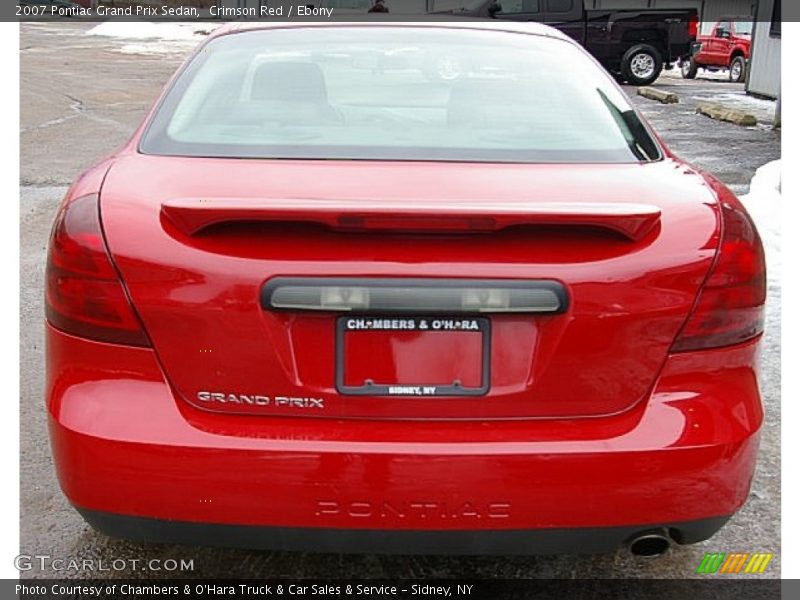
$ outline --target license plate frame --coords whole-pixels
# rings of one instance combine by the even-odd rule
[[[355,396],[412,397],[476,397],[486,395],[490,388],[491,353],[491,323],[489,318],[485,317],[460,316],[456,317],[440,316],[405,316],[389,315],[385,316],[369,315],[361,316],[349,315],[337,317],[336,326],[335,359],[335,377],[336,389],[339,394]],[[478,331],[482,337],[481,342],[480,385],[476,387],[463,386],[456,381],[449,385],[433,384],[421,382],[415,383],[376,383],[366,380],[364,385],[347,385],[345,381],[346,366],[345,337],[348,331],[364,331],[363,327],[353,328],[351,323],[361,321],[373,323],[399,320],[414,323],[418,330],[438,335],[445,335],[449,332],[460,331]],[[436,322],[469,322],[476,329],[433,329]],[[388,336],[397,328],[370,327],[367,331],[376,332],[385,332]]]

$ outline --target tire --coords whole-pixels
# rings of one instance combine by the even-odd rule
[[[639,44],[630,48],[625,54],[622,59],[621,66],[621,71],[626,81],[632,85],[643,86],[649,85],[655,81],[659,76],[663,67],[663,58],[658,50],[649,44]]]
[[[688,59],[684,59],[681,64],[681,74],[684,79],[695,79],[698,72],[698,66],[693,57]]]
[[[741,83],[745,81],[746,75],[746,63],[743,56],[737,56],[732,59],[729,68],[729,78],[731,82]]]

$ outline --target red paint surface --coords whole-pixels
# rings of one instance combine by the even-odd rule
[[[267,161],[170,158],[138,155],[131,150],[118,157],[104,183],[100,207],[109,247],[163,366],[176,390],[191,404],[199,390],[324,398],[328,417],[462,418],[551,417],[607,415],[630,409],[647,396],[711,266],[719,241],[717,203],[701,175],[673,159],[646,165],[497,165]],[[334,387],[335,315],[264,312],[258,301],[263,283],[276,276],[413,277],[554,279],[566,285],[571,301],[569,312],[553,316],[499,315],[492,318],[490,402],[466,397],[430,402],[422,398],[340,398]],[[534,208],[537,202],[655,205],[662,210],[659,226],[638,242],[608,231],[575,227],[523,227],[488,233],[343,232],[299,223],[235,223],[189,236],[161,215],[161,204],[173,198],[195,197],[202,192],[207,198],[248,197],[269,206],[272,198],[358,199],[368,206],[416,202],[485,206]],[[226,411],[277,414],[272,408],[232,404],[215,408]]]
[[[726,18],[716,23],[712,29],[710,34],[698,36],[697,41],[701,44],[701,48],[694,56],[696,63],[705,66],[729,67],[734,55],[742,55],[746,60],[750,58],[752,40],[751,36],[736,32],[736,20]],[[715,33],[717,28],[727,24],[730,28],[731,34],[729,38],[717,37]],[[752,20],[752,17],[741,17],[740,21]]]
[[[227,415],[198,410],[173,394],[152,350],[109,345],[67,336],[48,327],[48,406],[55,463],[64,492],[74,504],[90,509],[157,518],[226,523],[314,527],[439,529],[567,527],[636,524],[681,521],[732,514],[746,499],[757,453],[757,431],[763,418],[753,366],[759,349],[756,342],[725,349],[670,356],[651,395],[633,410],[614,416],[584,419],[483,422],[338,420]],[[459,513],[467,502],[485,511],[488,504],[509,503],[508,517],[432,517],[410,510],[404,519],[374,510],[367,516],[352,515],[387,502],[394,506],[423,502],[443,503],[451,513]],[[319,515],[319,501],[356,505],[353,511]]]
[[[758,341],[710,350],[669,353],[709,273],[720,244],[719,200],[729,194],[720,183],[666,153],[664,161],[638,165],[548,165],[191,159],[144,156],[136,152],[140,130],[126,147],[82,177],[69,191],[67,201],[98,192],[106,243],[153,348],[138,348],[94,342],[47,328],[47,400],[54,457],[62,488],[72,503],[90,509],[139,516],[207,522],[296,526],[437,529],[564,527],[660,523],[732,514],[745,501],[754,468],[762,413],[756,375]],[[490,391],[483,398],[342,397],[334,389],[335,315],[265,312],[258,301],[263,283],[276,276],[396,277],[550,279],[564,284],[571,303],[563,315],[492,315]],[[416,202],[426,207],[426,220],[438,205],[472,216],[490,211],[517,215],[546,206],[568,206],[579,215],[611,204],[634,215],[647,205],[661,216],[634,235],[574,222],[545,222],[469,231],[463,225],[438,232],[411,227],[330,228],[318,222],[241,221],[197,229],[177,225],[161,208],[186,198],[235,199],[253,211],[294,202],[307,213],[310,202],[361,204],[406,224]],[[324,399],[324,411],[291,406],[201,403],[196,395],[200,391]],[[366,355],[395,347],[387,338],[363,346],[351,377],[366,375]],[[413,359],[404,349],[402,358],[373,362],[383,376],[407,377],[396,367]],[[462,372],[461,357],[452,352],[435,371],[442,375]],[[347,507],[333,514],[319,509],[322,501]],[[435,504],[430,513],[401,508],[421,503]]]

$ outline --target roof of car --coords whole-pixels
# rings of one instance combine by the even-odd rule
[[[230,22],[214,30],[209,37],[213,37],[256,30],[295,28],[362,27],[409,27],[463,29],[531,34],[569,41],[574,40],[556,29],[536,22],[520,22],[479,20],[467,18],[456,19],[448,15],[441,20],[431,17],[425,21],[416,22],[392,21],[384,20],[377,22],[373,20],[352,21],[296,22]]]

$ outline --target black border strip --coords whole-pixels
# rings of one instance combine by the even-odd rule
[[[706,540],[716,533],[731,517],[724,516],[684,522],[600,527],[525,529],[475,529],[441,530],[365,529],[318,527],[284,527],[188,522],[115,514],[76,507],[86,521],[93,527],[111,536],[149,543],[170,543],[274,550],[400,554],[496,555],[501,554],[531,555],[563,552],[585,554],[612,552],[641,532],[666,529],[677,544],[691,544]]]
[[[451,308],[443,310],[419,309],[394,310],[390,307],[363,310],[358,312],[363,314],[382,315],[414,315],[427,316],[434,314],[451,316],[462,315],[484,316],[494,314],[520,315],[524,314],[548,316],[566,312],[569,307],[569,297],[565,286],[560,281],[545,279],[481,279],[377,277],[276,277],[269,280],[262,286],[260,298],[262,309],[279,312],[305,312],[341,314],[355,314],[348,311],[273,307],[272,296],[277,288],[283,286],[303,286],[312,287],[324,285],[330,286],[427,288],[434,289],[467,287],[478,288],[545,289],[553,292],[559,300],[559,307],[553,310],[532,311],[462,312]]]
[[[90,21],[94,22],[111,21],[134,21],[167,22],[173,21],[222,22],[239,20],[254,22],[274,22],[278,21],[293,22],[361,21],[396,22],[415,22],[457,20],[464,20],[456,13],[451,12],[437,13],[428,13],[406,14],[400,10],[383,14],[368,14],[345,9],[335,9],[331,17],[317,16],[298,16],[295,9],[290,16],[287,8],[281,16],[268,16],[262,17],[244,16],[239,19],[212,17],[209,8],[201,8],[198,0],[184,0],[180,3],[185,7],[195,7],[199,10],[196,18],[185,14],[172,16],[161,14],[162,1],[132,0],[128,4],[156,6],[157,15],[147,14],[133,14],[129,16],[99,16],[96,10],[85,16],[45,16],[17,15],[17,6],[22,0],[12,0],[12,2],[0,2],[0,21],[11,22],[31,22],[52,21],[59,22]],[[596,7],[592,5],[584,7],[586,11],[599,16],[621,10],[656,12],[660,8],[666,10],[674,9],[667,2],[667,6],[645,7],[635,0],[616,0],[611,8]],[[796,22],[800,20],[800,3],[793,0],[787,0],[782,7],[781,22]],[[698,0],[697,6],[678,6],[688,9],[704,6],[705,10],[717,11],[725,7],[724,0]],[[313,1],[262,0],[264,4],[283,5],[294,5],[319,4]],[[763,22],[771,22],[772,16],[758,11],[753,20]],[[248,0],[248,6],[255,7],[259,4],[258,0]],[[557,20],[557,15],[553,15],[549,22]],[[771,0],[760,0],[763,5]]]

